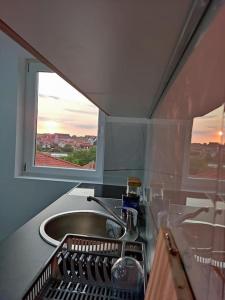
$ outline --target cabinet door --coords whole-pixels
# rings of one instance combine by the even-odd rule
[[[191,290],[189,283],[182,265],[181,259],[173,238],[171,232],[167,229],[161,229],[158,236],[157,241],[155,254],[147,288],[146,293],[145,300],[179,300],[183,299],[188,300],[194,300],[195,298]]]

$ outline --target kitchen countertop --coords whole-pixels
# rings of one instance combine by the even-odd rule
[[[98,197],[109,198],[120,199],[122,198],[122,194],[125,194],[126,192],[126,187],[124,186],[107,185],[99,184],[85,183],[81,183],[75,188],[70,191],[70,193],[80,194],[84,191],[86,196],[88,190],[89,196],[91,192],[92,194],[92,196]]]
[[[66,211],[77,210],[90,210],[105,211],[96,202],[86,202],[86,193],[88,189],[92,190],[95,196],[108,195],[117,198],[125,187],[118,187],[115,189],[112,187],[105,187],[101,185],[81,184],[79,188],[74,188],[66,194],[61,197],[21,227],[0,244],[0,300],[20,300],[36,275],[51,255],[55,248],[44,241],[39,234],[39,226],[45,219],[55,214]],[[118,206],[120,199],[102,198],[102,200],[110,206]],[[112,192],[116,190],[116,195]]]

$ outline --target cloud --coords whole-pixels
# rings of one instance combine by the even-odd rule
[[[193,133],[193,135],[204,135],[210,133],[206,130],[194,130]]]
[[[216,126],[210,125],[212,126],[207,126],[207,128],[215,130],[218,128]]]
[[[45,122],[49,121],[60,122],[58,123],[62,122],[60,123],[64,122],[63,116],[62,118],[55,118],[51,119],[51,116],[47,117],[43,116],[38,116],[38,121]]]
[[[77,129],[77,128],[84,129],[96,129],[98,126],[99,125],[95,122],[87,122],[89,121],[88,119],[85,123],[85,121],[81,121],[74,119],[66,119],[68,120],[64,120],[61,122],[63,126],[72,128]]]
[[[39,92],[39,97],[46,98],[51,98],[55,100],[61,100],[62,98],[56,96],[41,94]]]
[[[38,121],[44,121],[42,122],[49,121],[49,117],[39,116],[38,119]]]
[[[75,113],[87,114],[91,115],[95,115],[98,113],[95,111],[89,111],[85,110],[73,109],[64,109],[65,111]]]
[[[70,127],[74,129],[80,128],[81,129],[96,129],[97,127],[97,125],[95,124],[70,124]]]

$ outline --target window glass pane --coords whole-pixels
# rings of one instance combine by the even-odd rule
[[[98,108],[85,97],[55,73],[38,72],[38,94],[37,117],[36,149],[34,166],[57,167],[62,168],[95,169],[96,165],[96,155],[98,124]]]
[[[213,179],[217,179],[218,175],[218,164],[220,157],[220,151],[222,142],[223,134],[223,118],[224,104],[216,109],[205,115],[200,117],[194,118],[193,121],[190,156],[189,165],[189,175],[192,177]]]

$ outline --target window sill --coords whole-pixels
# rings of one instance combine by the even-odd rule
[[[14,179],[25,180],[33,180],[44,181],[61,182],[69,183],[73,183],[76,185],[73,187],[78,187],[81,183],[81,181],[75,180],[76,179],[63,178],[59,178],[49,177],[30,175],[19,175],[14,177],[16,178]],[[100,183],[93,180],[82,180],[82,182],[87,183]]]

